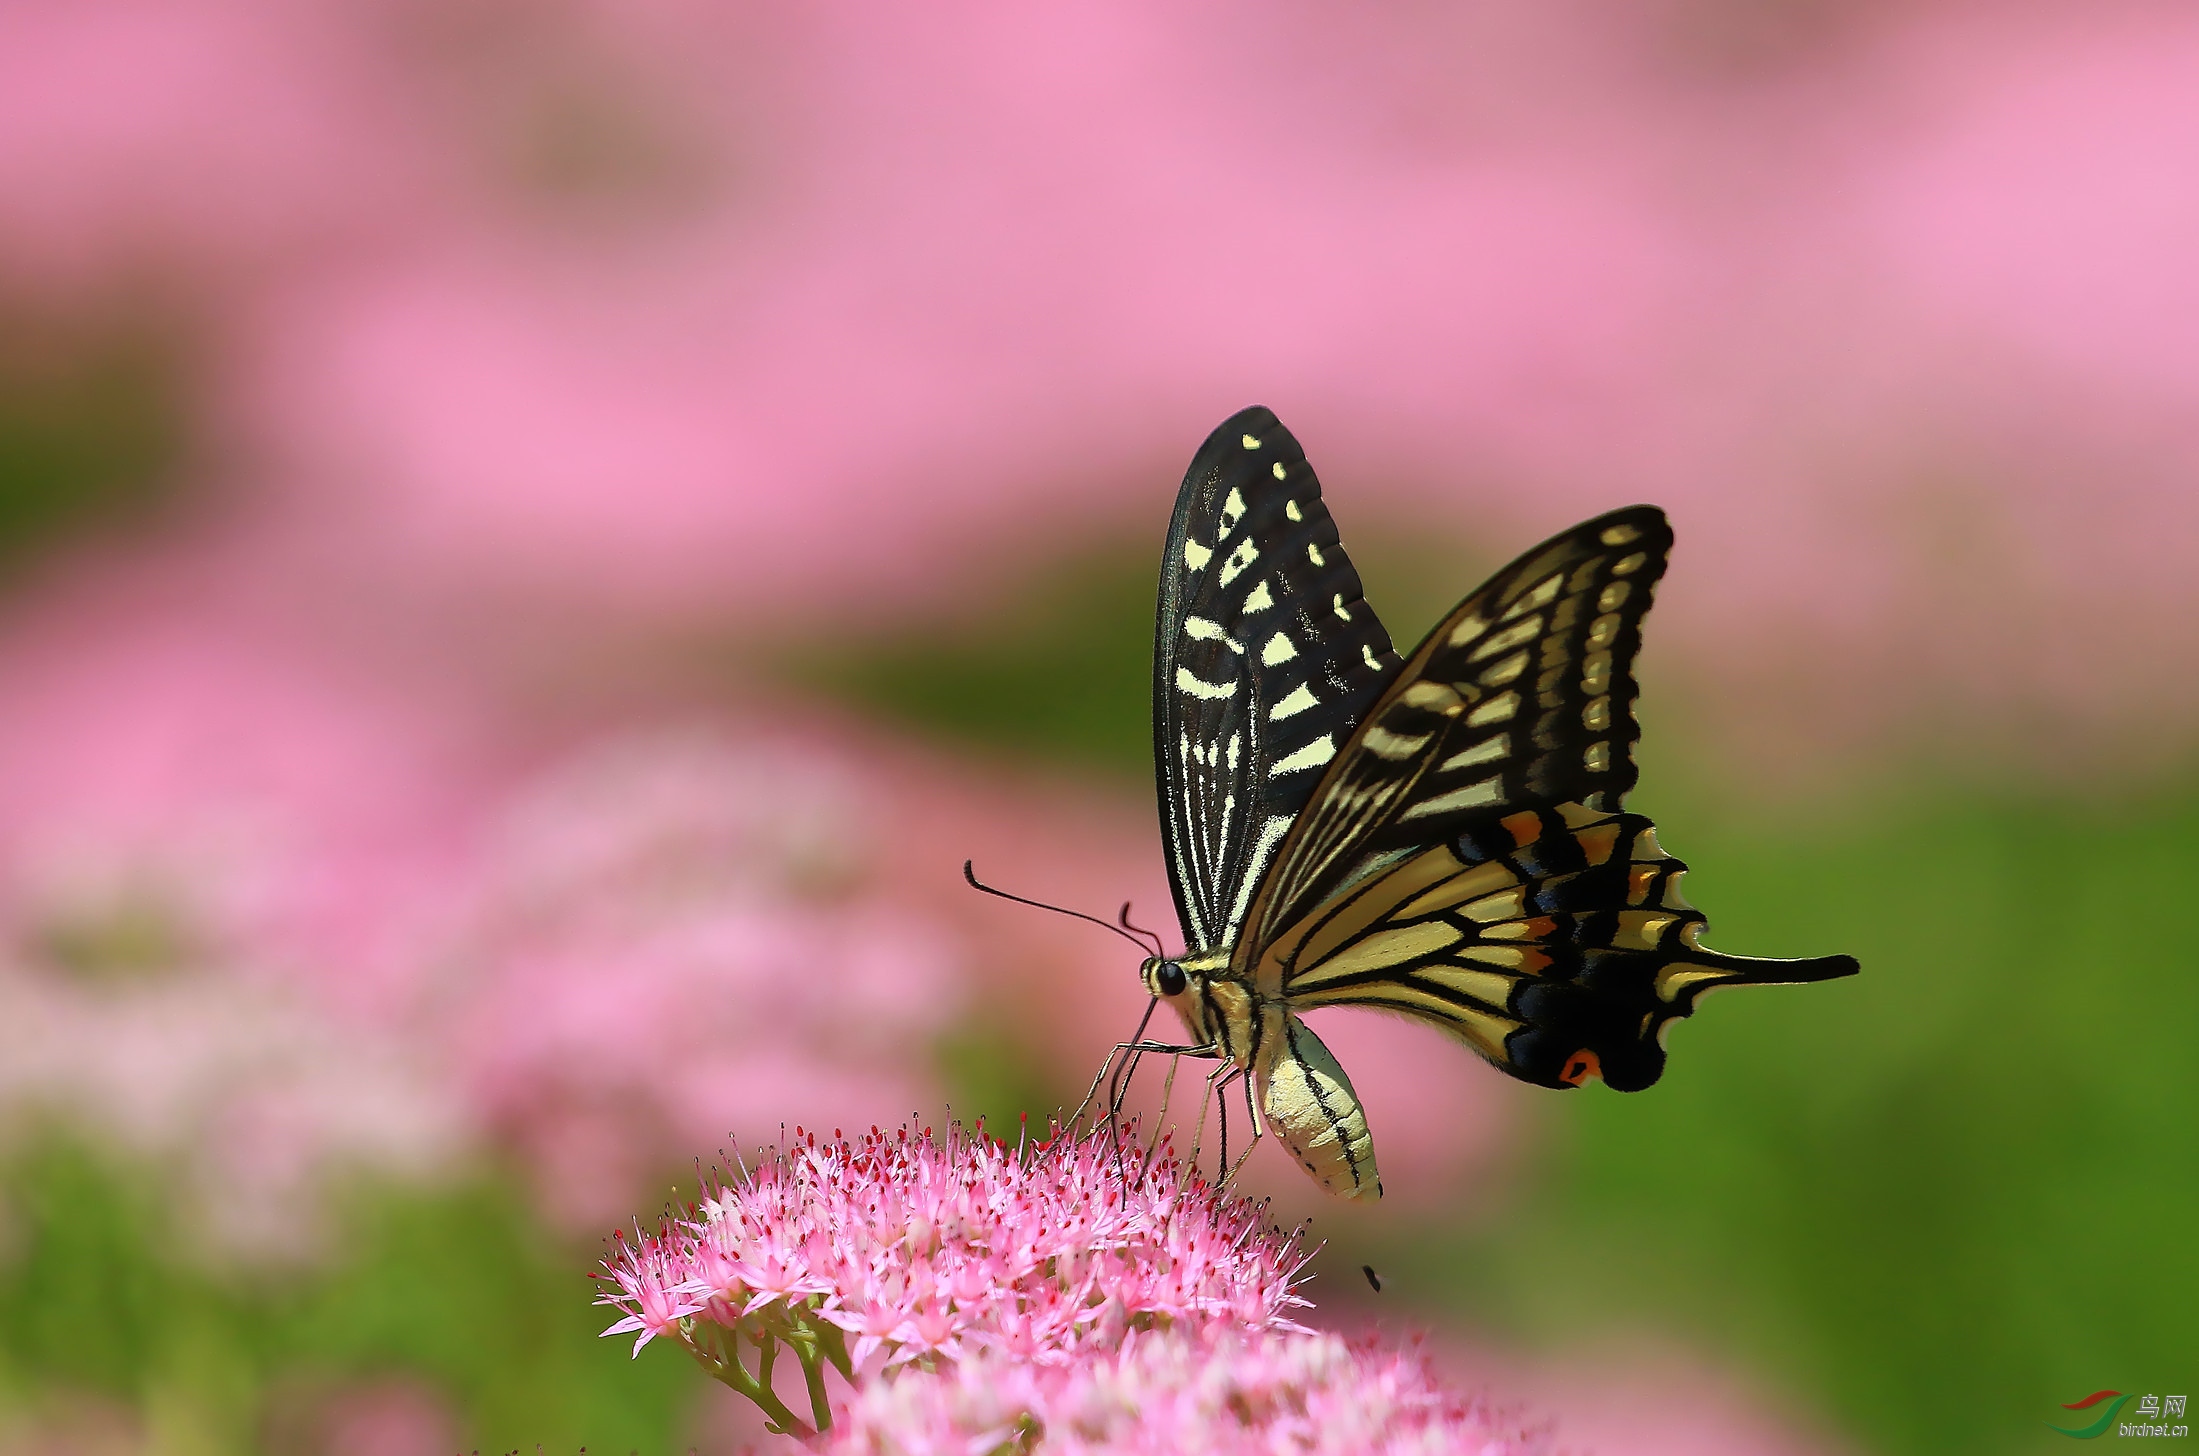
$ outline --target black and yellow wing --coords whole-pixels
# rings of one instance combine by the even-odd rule
[[[1183,479],[1164,550],[1156,625],[1153,696],[1156,785],[1168,872],[1189,950],[1231,945],[1283,838],[1335,753],[1401,665],[1388,636],[1367,602],[1303,452],[1270,410],[1253,406],[1225,421],[1204,443]]]
[[[1649,1086],[1662,1073],[1662,1031],[1715,986],[1813,981],[1855,972],[1848,956],[1782,962],[1726,956],[1699,946],[1703,917],[1678,895],[1683,864],[1658,848],[1651,822],[1620,807],[1635,778],[1632,658],[1672,539],[1661,511],[1640,505],[1590,520],[1527,552],[1471,595],[1423,641],[1328,767],[1280,849],[1253,905],[1233,966],[1263,995],[1296,1010],[1331,1004],[1375,1005],[1442,1024],[1510,1074],[1548,1086],[1576,1085],[1593,1073],[1621,1091]]]
[[[1678,881],[1687,866],[1661,849],[1652,823],[1641,815],[1595,810],[1570,800],[1547,809],[1517,811],[1420,850],[1356,885],[1298,925],[1273,948],[1284,998],[1294,1010],[1342,1004],[1380,1007],[1433,1022],[1461,1037],[1488,1060],[1520,1079],[1551,1087],[1578,1085],[1593,1074],[1622,1092],[1648,1087],[1663,1073],[1663,1034],[1672,1021],[1690,1014],[1705,993],[1724,986],[1799,983],[1854,974],[1857,963],[1847,955],[1785,961],[1724,955],[1699,944],[1705,917],[1682,897]]]

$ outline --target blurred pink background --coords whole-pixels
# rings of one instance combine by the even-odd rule
[[[1158,541],[1182,462],[1217,419],[1256,399],[1281,412],[1354,520],[1405,521],[1493,560],[1575,518],[1638,498],[1662,502],[1680,533],[1653,651],[1699,695],[1690,721],[1749,788],[1789,793],[1891,744],[2090,779],[2165,759],[2194,725],[2199,491],[2199,15],[2171,3],[1508,3],[1490,6],[730,6],[690,0],[18,0],[0,7],[0,325],[41,341],[30,372],[143,335],[176,360],[179,506],[139,529],[80,540],[17,568],[0,631],[0,1131],[56,1114],[186,1170],[181,1217],[227,1258],[313,1258],[316,1190],[340,1168],[420,1180],[511,1156],[558,1227],[594,1231],[651,1202],[663,1170],[789,1122],[884,1122],[943,1096],[932,1047],[973,1021],[1021,1041],[1047,1072],[1092,1066],[1142,1006],[1122,945],[967,893],[963,857],[1025,894],[1166,915],[1149,805],[1127,788],[925,745],[791,690],[752,664],[793,636],[947,619],[1087,540]],[[1496,1199],[1528,1107],[1434,1036],[1342,1022],[1328,1039],[1358,1074],[1408,1211]],[[1774,1450],[1745,1395],[1686,1449]],[[408,1404],[388,1429],[444,1431]]]

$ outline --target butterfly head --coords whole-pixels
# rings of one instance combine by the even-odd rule
[[[1157,998],[1174,1002],[1190,990],[1197,973],[1188,971],[1180,962],[1159,957],[1145,959],[1141,966],[1141,978],[1150,994]]]

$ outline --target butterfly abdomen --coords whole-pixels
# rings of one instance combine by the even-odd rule
[[[1269,1129],[1314,1179],[1331,1192],[1346,1198],[1379,1199],[1382,1191],[1367,1120],[1348,1077],[1331,1052],[1303,1022],[1280,1007],[1265,1008],[1266,1031],[1262,1053],[1254,1067],[1255,1089]]]

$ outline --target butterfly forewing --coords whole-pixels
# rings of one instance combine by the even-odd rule
[[[1171,882],[1189,948],[1231,945],[1273,855],[1325,769],[1399,664],[1390,640],[1366,601],[1303,452],[1270,411],[1256,406],[1223,423],[1200,450],[1182,484],[1165,548],[1156,632],[1154,714],[1157,790]]]
[[[1595,808],[1616,807],[1635,779],[1632,663],[1655,582],[1663,572],[1672,536],[1660,510],[1639,505],[1591,520],[1533,549],[1496,574],[1427,636],[1337,754],[1287,839],[1260,894],[1238,964],[1249,969],[1285,928],[1352,883],[1390,867],[1413,850],[1514,809],[1574,799]]]

